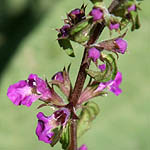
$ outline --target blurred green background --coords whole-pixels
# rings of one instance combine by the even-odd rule
[[[42,77],[46,77],[50,79],[54,73],[61,70],[65,66],[72,62],[71,73],[71,78],[74,84],[76,76],[76,72],[79,68],[80,63],[83,51],[82,47],[76,44],[73,44],[75,51],[77,57],[73,59],[68,57],[59,47],[56,40],[56,33],[55,28],[59,28],[63,24],[63,20],[67,12],[76,7],[80,7],[83,1],[79,0],[13,0],[0,0],[0,102],[0,150],[46,150],[50,149],[59,150],[60,146],[59,144],[54,148],[52,148],[47,144],[38,141],[35,134],[35,130],[37,123],[36,115],[38,111],[43,111],[48,115],[50,115],[50,108],[43,108],[40,110],[35,109],[41,103],[35,102],[30,109],[24,106],[20,107],[16,107],[6,96],[8,86],[18,81],[19,80],[26,79],[30,73],[35,73]],[[79,139],[79,145],[86,143],[89,149],[90,150],[150,150],[150,69],[149,65],[150,61],[150,53],[149,49],[150,45],[150,22],[149,1],[144,1],[141,6],[142,10],[140,14],[142,27],[141,29],[132,33],[129,31],[127,36],[125,37],[128,42],[128,51],[125,56],[121,56],[118,62],[120,70],[123,74],[123,82],[121,86],[123,93],[117,97],[110,93],[108,97],[98,98],[94,99],[99,105],[102,111],[92,125],[92,129],[87,132],[84,136]],[[108,38],[109,34],[108,29],[105,29],[102,35],[103,39]],[[88,3],[88,9],[92,5],[86,0],[85,3]],[[111,1],[107,1],[109,4]]]

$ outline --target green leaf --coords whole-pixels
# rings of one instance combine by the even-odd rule
[[[68,56],[72,57],[76,57],[75,56],[73,49],[73,48],[69,39],[58,39],[58,42],[61,48],[62,47],[64,49]]]
[[[117,66],[116,61],[113,55],[111,54],[106,55],[102,54],[104,60],[106,65],[106,67],[105,71],[102,72],[98,71],[94,71],[87,69],[86,68],[86,72],[89,73],[87,74],[96,80],[98,82],[106,82],[110,80],[114,80],[115,77],[117,73]]]
[[[84,106],[84,107],[81,112],[79,118],[80,118],[77,125],[77,136],[78,138],[82,136],[90,127],[92,122],[96,117],[99,113],[100,109],[99,111],[99,106],[94,102],[87,102]]]
[[[72,28],[71,27],[71,31],[68,33],[72,36],[77,33],[79,32],[86,27],[89,23],[89,18],[80,22]]]
[[[132,24],[131,31],[135,31],[133,30],[141,28],[140,27],[140,23],[138,15],[138,13],[134,11],[129,12],[131,13],[131,19],[132,17],[131,21],[132,19]]]
[[[137,13],[135,20],[135,29],[139,29],[140,27],[140,23],[138,14]]]
[[[50,145],[53,147],[60,139],[60,137],[62,133],[62,126],[59,130],[59,128],[55,128],[54,131],[53,129],[54,135],[52,139],[52,143]]]
[[[63,132],[61,137],[60,142],[62,145],[62,149],[67,150],[68,145],[69,147],[70,137],[70,123],[68,123],[66,127],[66,128],[63,129]]]
[[[72,28],[70,32],[70,39],[73,41],[77,42],[81,44],[83,44],[89,40],[91,34],[92,34],[94,26],[93,22],[91,17],[81,22]]]

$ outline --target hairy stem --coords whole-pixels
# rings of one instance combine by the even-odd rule
[[[75,84],[72,94],[71,93],[69,100],[70,98],[70,103],[72,103],[74,108],[75,108],[81,93],[86,79],[87,74],[85,70],[89,68],[91,60],[88,58],[88,50],[89,49],[85,48],[82,60],[78,74]],[[77,120],[72,118],[70,133],[70,144],[68,150],[77,150]],[[96,26],[92,36],[91,35],[90,39],[87,44],[88,45],[94,44],[99,37],[103,30],[105,26],[105,22],[103,21],[102,23],[98,23],[97,26]],[[127,0],[113,0],[113,1],[109,7],[108,9],[110,13],[112,12],[123,3]]]

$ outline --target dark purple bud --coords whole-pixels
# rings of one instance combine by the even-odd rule
[[[97,21],[98,20],[103,19],[103,11],[99,8],[93,8],[91,12],[90,13],[91,16],[93,16],[93,21]]]
[[[78,8],[73,10],[68,14],[68,16],[71,20],[71,23],[76,24],[81,21],[85,19],[86,18],[85,15],[85,10],[84,12],[85,7],[84,7],[81,9]]]
[[[71,26],[69,24],[65,24],[60,30],[60,34],[59,37],[65,37],[69,35],[69,31]]]
[[[127,42],[121,38],[119,38],[115,40],[115,42],[117,46],[116,52],[117,51],[119,53],[120,53],[124,54],[127,48]]]
[[[96,61],[100,56],[100,51],[97,49],[93,47],[94,48],[90,48],[88,52],[88,57],[91,58],[95,63]]]
[[[38,124],[36,130],[36,135],[37,135],[39,140],[44,142],[47,143],[51,144],[53,142],[53,138],[55,134],[52,130],[60,126],[65,127],[69,119],[70,115],[70,111],[66,108],[62,108],[56,111],[50,116],[46,116],[41,112],[40,111],[37,115],[38,120]]]
[[[81,14],[82,10],[81,12],[81,9],[77,9],[79,8],[73,10],[68,14],[73,15],[77,15]]]
[[[136,11],[136,5],[134,4],[128,7],[128,12],[130,13],[132,11]]]

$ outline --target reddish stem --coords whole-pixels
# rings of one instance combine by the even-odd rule
[[[70,103],[73,104],[72,106],[72,110],[73,112],[73,107],[75,108],[81,93],[86,79],[87,74],[85,70],[89,68],[90,64],[90,59],[88,57],[88,49],[85,48],[82,60],[78,74],[74,88],[72,94],[71,93],[69,100],[70,98]],[[72,117],[71,125],[70,130],[70,144],[68,150],[77,150],[77,120]],[[99,22],[96,26],[92,36],[91,35],[90,39],[87,44],[88,45],[94,44],[99,37],[103,30],[105,26],[105,22],[104,21],[100,24]],[[110,13],[112,12],[119,6],[127,0],[113,0],[113,1],[108,9]],[[73,114],[72,116],[74,116]]]

